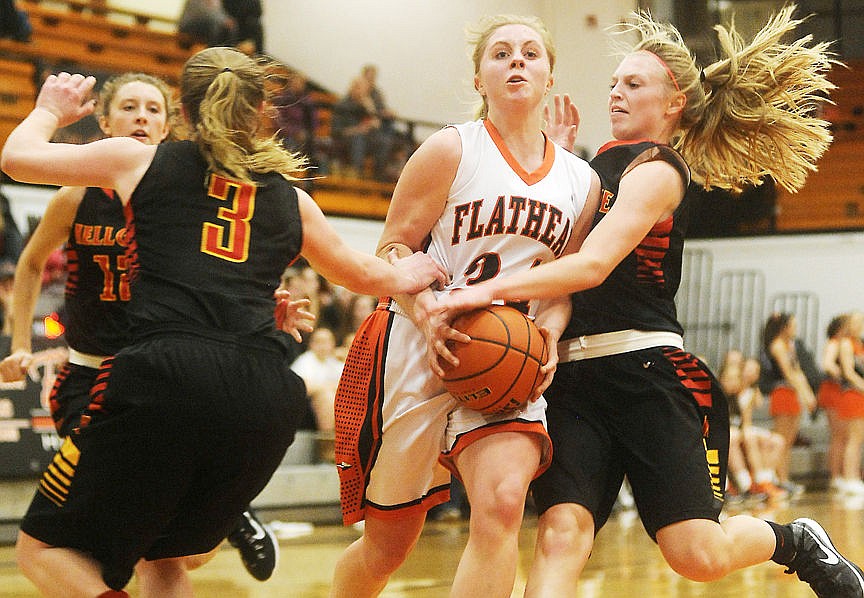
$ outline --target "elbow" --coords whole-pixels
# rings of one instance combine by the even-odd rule
[[[16,164],[13,155],[4,148],[0,157],[0,169],[12,179],[16,179],[15,173],[17,165]]]
[[[4,148],[0,157],[0,169],[13,180],[20,182],[26,182],[26,173],[24,161],[13,151]]]
[[[583,280],[583,284],[579,290],[587,290],[601,285],[608,277],[611,272],[611,268],[604,262],[600,260],[592,260],[586,265],[585,274]]]

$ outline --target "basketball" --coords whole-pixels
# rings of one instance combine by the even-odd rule
[[[446,389],[454,398],[467,407],[488,414],[499,414],[518,409],[524,405],[541,378],[540,369],[547,359],[546,345],[543,337],[536,325],[520,311],[510,306],[493,305],[471,311],[456,318],[451,326],[471,337],[471,343],[453,343],[449,348],[459,360],[459,366],[455,367],[441,361],[445,374],[443,380]]]

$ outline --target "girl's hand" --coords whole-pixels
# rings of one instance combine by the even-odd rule
[[[427,347],[427,362],[431,370],[441,378],[445,375],[440,359],[456,367],[459,363],[458,358],[452,353],[451,348],[453,342],[465,343],[470,342],[470,337],[450,326],[450,319],[446,318],[444,313],[440,308],[440,304],[432,293],[424,293],[417,296],[417,300],[414,305],[414,320],[424,335]]]
[[[543,117],[546,124],[544,129],[548,137],[557,144],[572,152],[576,141],[580,122],[580,118],[578,110],[568,94],[560,95],[556,93],[553,97],[554,108],[554,114],[550,115],[549,105],[544,106]]]
[[[418,251],[407,257],[395,259],[388,256],[390,263],[404,275],[411,279],[412,283],[405,293],[410,294],[418,293],[428,287],[436,288],[442,288],[448,283],[448,278],[444,269],[426,254]]]
[[[552,382],[559,361],[559,357],[557,349],[557,338],[550,337],[550,330],[545,327],[540,327],[539,329],[546,343],[547,351],[547,362],[541,367],[540,372],[543,377],[542,381],[535,388],[529,400],[535,401],[542,395]]]
[[[35,107],[50,112],[58,119],[57,127],[60,128],[71,124],[92,113],[95,109],[96,99],[90,96],[96,81],[95,77],[63,72],[56,75],[49,75],[43,84],[36,101]]]
[[[442,312],[445,321],[450,322],[460,314],[474,309],[492,304],[495,298],[484,283],[480,285],[453,291],[446,296],[439,298],[438,307]]]
[[[0,381],[5,382],[13,382],[23,380],[33,360],[33,354],[27,351],[18,350],[3,359],[0,363]]]
[[[316,320],[315,315],[305,309],[311,304],[310,299],[290,300],[290,292],[280,288],[273,294],[276,301],[274,312],[277,328],[293,337],[298,343],[302,343],[302,331],[308,333],[313,331],[312,323]]]

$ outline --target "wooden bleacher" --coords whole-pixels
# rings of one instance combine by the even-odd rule
[[[155,17],[144,14],[128,23],[131,12],[105,7],[104,3],[77,1],[47,3],[36,0],[23,0],[18,5],[29,14],[33,30],[32,41],[25,43],[6,39],[0,40],[0,51],[5,57],[44,62],[48,68],[70,65],[106,72],[140,71],[158,76],[173,84],[177,84],[185,60],[197,50],[175,31],[158,30],[148,25]]]
[[[776,230],[783,232],[794,232],[828,230],[859,229],[864,228],[864,82],[860,79],[864,72],[864,61],[849,61],[848,68],[836,67],[832,70],[831,79],[838,87],[830,96],[835,105],[826,105],[825,118],[831,122],[835,140],[818,164],[818,171],[811,174],[802,190],[795,194],[779,190],[776,202]]]
[[[36,93],[35,78],[35,69],[32,63],[18,60],[12,60],[0,57],[0,141],[4,141],[15,126],[29,114],[33,107]]]
[[[33,29],[32,40],[26,43],[0,38],[0,144],[32,108],[40,79],[46,71],[75,68],[102,74],[135,71],[153,74],[176,86],[184,63],[201,45],[194,46],[176,31],[176,23],[164,17],[112,7],[104,0],[19,0],[19,7],[28,13]],[[310,181],[309,186],[322,209],[329,214],[381,220],[385,218],[395,184],[329,174]],[[339,97],[324,90],[312,93],[319,113],[317,137],[330,140],[332,108]],[[412,136],[416,124],[428,126],[432,123],[403,122]],[[307,176],[315,177],[314,171]]]

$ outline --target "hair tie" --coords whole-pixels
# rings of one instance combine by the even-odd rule
[[[681,90],[676,78],[671,70],[667,64],[660,56],[649,50],[642,50],[655,58],[663,68],[666,72],[671,80],[676,90],[680,92]]]
[[[229,72],[233,72],[231,68],[229,67],[224,67],[222,71],[222,73]]]

